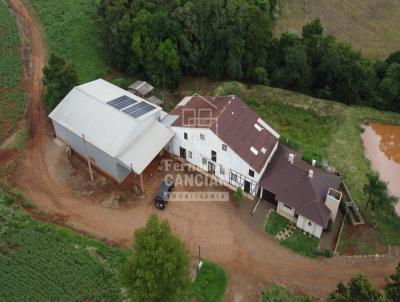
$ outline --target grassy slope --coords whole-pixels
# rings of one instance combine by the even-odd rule
[[[279,6],[278,18],[275,30],[277,34],[287,31],[292,31],[301,32],[302,26],[308,22],[319,17],[328,33],[333,35],[339,39],[344,41],[351,42],[354,47],[361,50],[366,56],[384,58],[396,50],[400,49],[400,32],[397,30],[400,26],[400,2],[396,0],[326,0],[322,1],[308,0],[301,1],[295,0],[278,0]]]
[[[108,74],[108,68],[102,55],[101,46],[101,41],[96,30],[96,7],[97,1],[93,0],[70,0],[66,1],[48,0],[28,0],[33,6],[39,17],[45,33],[49,53],[53,52],[64,57],[74,62],[77,70],[80,82],[86,82]]]
[[[219,86],[215,91],[220,94],[237,94],[260,114],[268,122],[286,137],[290,137],[292,142],[295,141],[296,148],[305,153],[311,151],[327,160],[340,171],[354,198],[361,207],[365,204],[366,197],[363,192],[363,187],[367,180],[366,175],[371,168],[369,162],[363,155],[363,144],[360,136],[361,124],[370,120],[400,124],[400,114],[385,112],[363,107],[350,107],[336,102],[317,99],[294,92],[263,86],[253,86],[249,88],[239,83],[227,82]],[[395,218],[386,218],[379,221],[378,228],[381,234],[381,241],[387,243],[400,244],[400,217]]]
[[[15,20],[8,7],[3,0],[0,0],[0,85],[0,142],[14,130],[24,111],[26,103],[26,95],[22,86],[23,74],[23,66],[20,58],[18,29]]]

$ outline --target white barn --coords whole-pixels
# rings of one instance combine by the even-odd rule
[[[161,108],[106,81],[99,79],[94,81],[75,87],[71,91],[49,115],[54,127],[56,136],[62,140],[76,152],[87,159],[99,169],[120,183],[131,173],[140,175],[148,165],[168,143],[175,134],[171,129],[160,122],[166,115]]]
[[[184,98],[170,113],[169,117],[174,119],[171,127],[176,134],[169,144],[169,151],[173,154],[182,158],[205,171],[216,176],[224,182],[235,187],[240,187],[246,192],[254,196],[257,192],[259,180],[266,168],[278,146],[279,134],[274,130],[236,96],[226,96],[210,97],[195,96]]]

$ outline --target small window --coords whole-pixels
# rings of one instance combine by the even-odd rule
[[[312,226],[312,222],[309,221],[308,224],[308,226]]]
[[[187,140],[188,140],[188,135],[185,131],[184,133],[184,139]]]
[[[192,152],[190,151],[188,151],[188,157],[191,158],[192,158]]]
[[[215,151],[211,150],[211,160],[215,162],[217,162],[217,153]]]
[[[202,163],[203,165],[207,165],[207,160],[204,156],[202,159]]]
[[[200,138],[201,140],[205,140],[205,135],[204,134],[200,134]]]
[[[227,151],[227,145],[223,144],[222,145],[222,149],[223,151]]]
[[[249,170],[249,176],[254,177],[254,171],[250,169]]]
[[[231,180],[233,181],[237,181],[237,177],[236,173],[231,172]]]
[[[225,170],[223,166],[221,164],[220,169],[220,173],[221,175],[225,175]]]

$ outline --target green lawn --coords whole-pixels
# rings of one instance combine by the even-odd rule
[[[195,280],[191,285],[187,295],[182,301],[214,302],[218,302],[222,301],[226,290],[228,281],[227,276],[225,272],[221,267],[216,264],[211,262],[205,261]]]
[[[318,245],[319,241],[315,238],[311,238],[303,234],[299,229],[295,229],[292,235],[287,239],[280,241],[280,244],[296,252],[297,253],[310,258],[316,258],[319,256],[318,249]]]
[[[46,39],[49,54],[53,52],[65,58],[74,62],[77,70],[80,82],[86,82],[104,76],[108,73],[108,68],[104,60],[101,47],[101,40],[97,32],[96,21],[96,9],[98,1],[94,0],[70,0],[66,1],[48,0],[30,0],[42,24]]]
[[[274,211],[269,216],[266,222],[264,227],[266,232],[271,235],[275,236],[281,231],[288,225],[288,220]]]
[[[19,38],[18,29],[14,18],[11,13],[9,8],[4,1],[0,1],[0,87],[0,143],[9,135],[14,131],[18,121],[20,120],[25,109],[27,98],[22,83],[24,78],[22,61],[20,57]]]
[[[296,296],[288,289],[285,287],[277,284],[273,284],[265,290],[262,294],[262,302],[309,302],[314,301],[306,297]]]
[[[350,106],[335,102],[319,99],[289,91],[260,85],[248,86],[235,82],[225,82],[215,89],[216,94],[237,94],[250,106],[254,109],[281,134],[283,138],[282,142],[304,153],[307,160],[313,157],[327,161],[341,173],[354,199],[362,208],[365,204],[366,200],[363,188],[367,181],[366,175],[371,169],[369,161],[364,157],[361,136],[361,125],[368,121],[375,121],[398,124],[400,123],[400,114],[386,112],[364,107]],[[382,241],[393,245],[400,244],[400,217],[387,216],[378,222],[378,230],[381,234]],[[366,213],[367,219],[372,213]],[[353,244],[355,239],[347,244]]]

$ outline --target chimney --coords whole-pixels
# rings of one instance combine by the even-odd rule
[[[316,162],[317,162],[314,158],[312,161],[312,166],[315,167],[316,166]]]
[[[311,178],[309,179],[313,178],[314,171],[311,169],[310,169],[308,174],[308,178]]]
[[[289,153],[288,160],[292,165],[294,163],[294,159],[295,155],[293,153]]]

